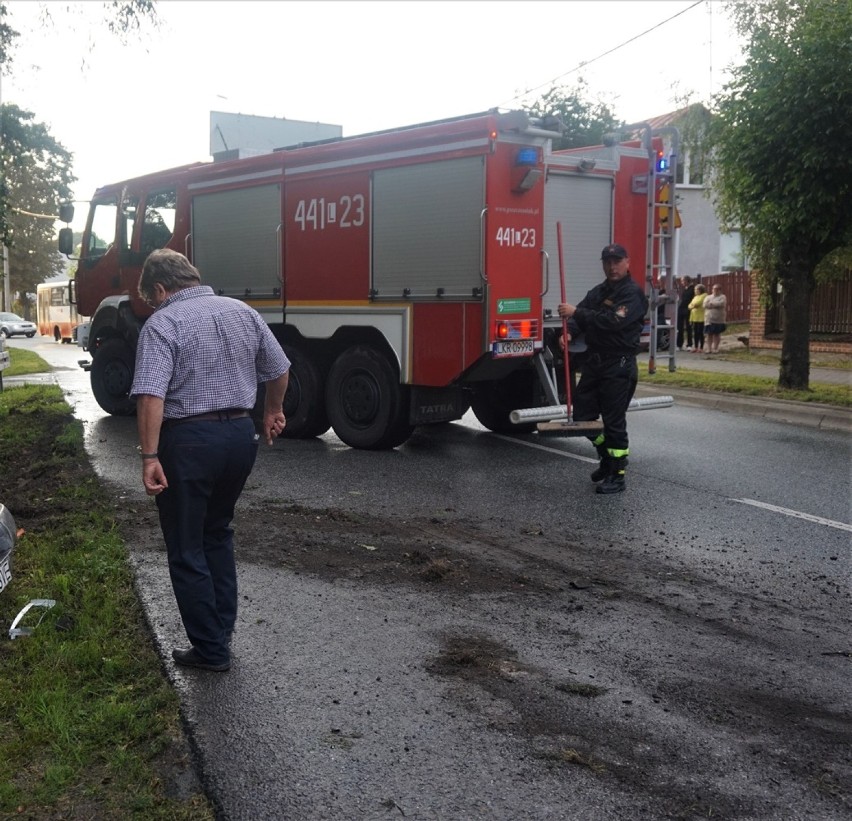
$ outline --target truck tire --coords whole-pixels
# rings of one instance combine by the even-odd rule
[[[133,352],[125,342],[118,338],[111,338],[103,342],[95,351],[90,370],[91,385],[94,396],[100,407],[107,413],[117,416],[132,416],[136,409],[135,401],[130,399],[129,394],[133,379],[135,360]]]
[[[326,404],[329,418],[336,435],[350,447],[373,450],[394,448],[407,440],[414,429],[409,420],[409,390],[400,384],[396,369],[386,356],[372,347],[358,345],[345,350],[336,360],[329,371],[326,387]]]
[[[305,439],[317,437],[329,430],[330,424],[326,410],[325,387],[322,372],[313,359],[300,349],[285,346],[284,350],[291,363],[288,386],[283,405],[283,409],[286,419],[286,426],[280,437],[286,438]]]
[[[509,417],[511,411],[535,406],[533,385],[534,373],[530,370],[517,370],[501,380],[480,383],[475,386],[471,407],[477,419],[483,426],[496,433],[505,434],[520,434],[532,432],[536,429],[536,423],[513,424]]]

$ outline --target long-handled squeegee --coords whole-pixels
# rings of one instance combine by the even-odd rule
[[[566,418],[562,419],[537,423],[537,429],[539,433],[563,436],[587,436],[604,430],[602,420],[586,421],[574,421],[573,417],[569,352],[568,325],[567,319],[563,316],[562,325],[564,348],[563,360],[565,373]],[[562,228],[561,222],[556,223],[561,294],[561,303],[567,303],[564,261],[563,256]]]

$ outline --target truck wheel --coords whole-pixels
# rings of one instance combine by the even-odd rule
[[[474,390],[471,406],[476,417],[481,424],[495,433],[508,434],[519,434],[533,432],[536,428],[536,423],[513,424],[508,416],[513,410],[535,406],[533,383],[534,373],[530,370],[518,370],[503,379],[477,384]]]
[[[129,416],[135,413],[135,402],[128,397],[133,379],[135,362],[133,352],[123,340],[116,338],[105,340],[95,351],[90,370],[91,385],[94,396],[100,407],[109,414],[119,416]]]
[[[332,365],[328,375],[326,389],[326,404],[330,421],[337,436],[351,447],[376,450],[394,448],[407,440],[414,429],[409,422],[409,397],[407,388],[399,383],[398,374],[386,356],[370,346],[354,346],[343,352]]]
[[[286,426],[281,436],[285,438],[307,439],[322,435],[329,429],[330,425],[326,408],[324,380],[321,371],[312,358],[298,348],[285,347],[285,352],[291,363],[288,386],[283,405],[283,410],[286,417]]]

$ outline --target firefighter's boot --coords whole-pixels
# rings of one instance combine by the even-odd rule
[[[610,472],[610,455],[608,449],[601,443],[595,445],[600,461],[599,466],[591,474],[591,480],[596,483],[605,479]]]
[[[605,494],[612,494],[624,491],[626,487],[625,477],[627,462],[627,457],[610,457],[610,472],[606,477],[595,489],[596,493]]]

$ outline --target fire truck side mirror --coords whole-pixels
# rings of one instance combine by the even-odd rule
[[[70,257],[73,252],[73,230],[69,227],[60,229],[58,237],[58,249],[60,253]]]
[[[74,204],[69,202],[65,202],[60,204],[59,209],[59,219],[61,222],[68,223],[72,222],[74,217]]]

